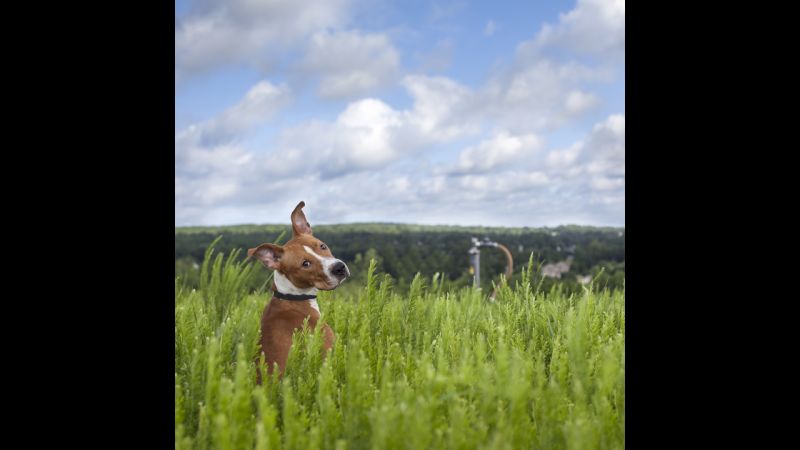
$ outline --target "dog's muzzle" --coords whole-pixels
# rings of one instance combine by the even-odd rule
[[[338,261],[332,265],[330,270],[332,275],[336,277],[339,281],[343,281],[346,278],[350,276],[350,272],[347,266],[341,261]]]

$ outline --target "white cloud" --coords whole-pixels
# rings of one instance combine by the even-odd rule
[[[487,123],[520,134],[556,129],[601,105],[600,98],[588,88],[593,84],[614,82],[616,75],[614,65],[592,65],[574,60],[561,61],[538,51],[566,43],[581,42],[578,37],[591,41],[622,41],[622,46],[615,47],[624,54],[624,1],[621,5],[621,22],[618,4],[606,5],[591,1],[581,1],[575,9],[562,17],[557,27],[545,26],[535,38],[519,45],[512,63],[508,66],[495,69],[486,82],[474,90],[445,77],[430,77],[408,76],[402,82],[415,99],[418,111],[416,118],[420,120],[437,118],[419,127],[431,133],[436,129],[443,141],[476,130]],[[593,28],[586,23],[592,14],[600,14],[603,23]],[[601,36],[593,40],[592,33],[613,33],[617,37]],[[487,30],[494,30],[497,26],[491,20],[487,25]]]
[[[625,172],[625,116],[621,114],[610,115],[605,121],[594,126],[585,146],[585,154],[589,160],[587,171],[592,174],[604,174],[612,176],[624,176]]]
[[[579,141],[566,149],[560,150],[553,150],[547,155],[546,162],[549,167],[558,168],[570,167],[577,159],[583,147],[583,142]]]
[[[291,94],[285,85],[274,85],[265,80],[253,86],[240,101],[213,118],[187,127],[175,135],[175,187],[176,221],[189,221],[208,208],[235,202],[246,194],[245,186],[259,178],[257,155],[242,147],[239,141],[255,127],[267,121],[290,101]]]
[[[253,87],[238,103],[211,119],[176,132],[176,224],[192,224],[284,222],[298,200],[306,200],[312,223],[397,219],[405,222],[504,225],[554,225],[567,221],[617,225],[624,216],[624,113],[608,117],[571,145],[545,151],[542,135],[603,105],[592,84],[613,82],[617,66],[602,64],[624,55],[624,2],[611,5],[586,0],[518,48],[513,61],[490,72],[485,83],[470,87],[449,77],[414,74],[399,79],[412,101],[409,107],[399,107],[386,99],[374,98],[375,90],[397,81],[402,71],[400,54],[383,32],[346,31],[349,1],[304,2],[319,5],[328,12],[320,14],[285,0],[263,3],[235,0],[228,9],[210,3],[192,12],[176,29],[176,73],[192,74],[227,63],[254,63],[267,61],[297,69],[318,82],[318,95],[331,98],[353,98],[330,120],[309,119],[279,131],[258,149],[244,138],[288,104],[292,95],[287,87],[263,82]],[[453,50],[450,41],[442,40],[424,65],[445,68]],[[560,58],[565,54],[549,50],[566,50],[600,57],[601,65]],[[449,161],[426,161],[426,152],[440,152],[443,147],[462,150]],[[302,59],[286,64],[279,54],[287,49],[303,50]],[[492,20],[483,29],[488,37],[497,31]],[[597,16],[599,24],[589,24],[592,13]],[[589,35],[601,33],[593,42]]]
[[[398,111],[379,99],[369,98],[352,102],[332,121],[309,121],[281,131],[269,152],[255,152],[244,147],[240,141],[251,126],[267,119],[288,100],[288,88],[263,82],[253,88],[238,103],[216,117],[183,130],[176,135],[176,220],[180,223],[207,223],[220,214],[220,208],[231,208],[235,205],[242,210],[253,210],[253,222],[258,216],[255,209],[269,207],[290,189],[309,197],[313,192],[308,187],[325,185],[326,196],[351,195],[351,188],[342,184],[346,180],[361,179],[369,174],[385,170],[394,162],[425,149],[427,145],[464,135],[469,129],[450,116],[468,92],[462,85],[443,78],[417,76],[406,79],[407,88],[414,101],[412,108]],[[416,195],[420,185],[404,174],[392,174],[378,179],[379,191],[384,195],[391,193],[399,203],[403,197]]]
[[[553,150],[548,153],[544,163],[551,172],[570,178],[580,177],[585,178],[591,178],[591,185],[592,189],[602,190],[615,189],[624,187],[625,164],[625,114],[613,114],[595,125],[585,139],[577,142],[565,149]]]
[[[456,217],[460,223],[503,225],[530,225],[530,211],[549,198],[544,195],[534,195],[538,190],[546,189],[549,182],[547,175],[540,172],[510,171],[499,176],[491,175],[466,175],[457,177],[431,176],[413,171],[398,176],[392,167],[376,171],[353,173],[335,181],[333,191],[317,192],[317,211],[324,210],[319,216],[330,222],[376,220],[388,220],[417,223],[453,223]],[[550,222],[559,222],[556,218],[549,217]],[[307,200],[310,209],[313,203]]]
[[[304,69],[322,75],[318,90],[319,96],[331,98],[349,97],[366,93],[376,88],[385,86],[395,80],[399,69],[400,59],[398,51],[394,48],[386,34],[364,33],[354,30],[333,32],[328,31],[315,33],[311,40],[304,60],[300,66]]]
[[[458,214],[456,205],[468,204],[480,211],[498,209],[497,202],[508,202],[519,207],[542,209],[542,218],[568,210],[575,214],[588,214],[579,207],[581,188],[605,195],[592,197],[591,204],[600,211],[624,211],[624,197],[618,194],[624,185],[624,115],[613,115],[596,125],[585,139],[564,149],[542,153],[542,140],[534,133],[514,134],[506,130],[497,131],[461,152],[448,170],[441,171],[441,166],[397,166],[398,162],[449,138],[471,136],[463,130],[442,133],[455,118],[453,108],[469,97],[470,92],[452,81],[434,77],[418,77],[405,80],[415,102],[410,109],[398,110],[377,99],[366,99],[352,102],[331,122],[311,121],[283,132],[270,154],[260,154],[246,150],[235,142],[193,149],[176,173],[176,217],[179,223],[211,223],[226,208],[236,207],[239,215],[249,210],[250,222],[268,221],[268,212],[285,207],[290,209],[297,196],[318,201],[321,217],[333,222],[347,220],[375,220],[368,212],[352,212],[347,209],[381,203],[384,219],[391,209],[409,221],[431,223],[434,219],[423,215],[424,203]],[[237,117],[241,111],[264,110],[241,107],[257,96],[247,94],[244,99],[219,117],[200,125],[200,129],[221,123],[238,123],[222,118]],[[497,224],[495,218],[476,213],[473,220]],[[506,215],[523,220],[521,212],[500,207]],[[438,108],[442,103],[449,104],[451,108]],[[447,216],[436,216],[443,224]],[[338,197],[349,199],[343,204]]]
[[[513,135],[505,131],[500,131],[489,139],[484,140],[473,146],[468,147],[461,152],[457,163],[450,172],[456,174],[463,173],[485,173],[499,168],[503,168],[513,163],[529,158],[541,148],[543,143],[541,139],[534,134],[518,135]]]
[[[511,171],[512,172],[501,173],[495,176],[496,182],[494,187],[496,191],[505,193],[523,190],[527,190],[533,188],[547,186],[550,181],[550,177],[542,171],[529,172]]]
[[[535,54],[554,48],[561,48],[568,49],[581,54],[619,61],[624,60],[625,50],[625,0],[578,0],[576,7],[567,13],[560,15],[559,21],[556,25],[545,24],[533,40],[524,43],[521,47],[522,52]]]
[[[249,130],[273,117],[276,112],[287,105],[291,100],[291,94],[288,88],[284,85],[275,86],[267,81],[261,81],[251,88],[237,104],[230,107],[214,118],[195,124],[190,125],[176,134],[176,160],[194,149],[219,147],[222,151],[226,151],[228,145],[236,140]]]
[[[461,104],[471,98],[469,90],[460,84],[443,77],[429,77],[416,75],[405,78],[403,83],[414,100],[411,109],[397,110],[379,99],[369,98],[351,102],[332,122],[312,121],[284,130],[269,158],[277,166],[276,170],[281,176],[301,170],[319,174],[325,178],[339,177],[348,173],[372,169],[380,169],[397,160],[417,153],[434,144],[445,142],[479,132],[479,127],[476,123],[463,120],[458,114],[466,108]]]
[[[267,121],[290,102],[291,96],[289,89],[284,85],[276,86],[267,81],[261,81],[251,88],[238,103],[230,107],[214,118],[187,127],[176,134],[175,145],[176,173],[191,173],[198,174],[232,170],[232,168],[243,166],[251,161],[253,156],[235,143],[254,127]]]
[[[499,134],[490,139],[486,139],[462,152],[453,166],[476,169],[469,171],[439,171],[433,182],[420,183],[419,198],[427,195],[439,205],[465,202],[475,207],[492,209],[497,202],[507,202],[519,208],[532,207],[541,218],[559,216],[562,224],[568,216],[577,221],[619,225],[624,218],[624,114],[613,114],[595,125],[585,138],[565,148],[541,152],[537,145],[536,150],[525,152],[511,150],[521,146],[511,145],[513,134]],[[506,164],[489,164],[487,156],[495,148],[505,148],[497,154],[505,156],[494,161],[504,160]],[[482,161],[487,165],[481,168],[473,161]],[[510,210],[505,213],[514,216],[518,211]],[[505,145],[495,145],[505,140]]]
[[[618,189],[624,187],[624,178],[611,178],[603,176],[593,177],[591,184],[592,188],[596,190],[602,190],[602,191]]]
[[[246,0],[230,0],[223,2],[201,1],[186,17],[176,18],[175,35],[175,71],[176,81],[228,64],[245,64],[257,66],[274,59],[289,48],[302,42],[315,32],[345,25],[349,19],[351,0],[272,0],[268,1]]]
[[[433,77],[417,75],[404,77],[403,84],[414,99],[413,109],[404,113],[409,124],[417,129],[419,133],[430,139],[438,141],[446,141],[477,132],[480,126],[469,116],[474,98],[472,91],[467,87],[449,78],[440,76]]]
[[[480,112],[497,123],[516,132],[527,130],[553,129],[580,115],[596,105],[597,101],[594,95],[577,89],[585,83],[608,82],[612,80],[612,73],[604,68],[595,68],[575,62],[561,63],[546,59],[537,59],[530,61],[518,56],[513,66],[492,76],[480,92],[476,105],[480,105]]]
[[[595,106],[599,103],[599,99],[593,94],[583,92],[579,90],[572,90],[567,94],[565,111],[570,115],[577,115]]]
[[[265,80],[253,86],[237,104],[227,109],[212,120],[203,123],[193,129],[203,133],[205,139],[221,139],[232,138],[249,129],[273,117],[278,110],[288,105],[291,98],[290,89],[284,84],[276,86]]]
[[[349,104],[334,122],[310,122],[284,131],[280,137],[277,150],[271,154],[270,159],[282,168],[276,171],[285,174],[303,170],[329,177],[338,176],[348,172],[380,167],[400,156],[402,149],[397,143],[399,138],[398,131],[403,125],[402,114],[378,99],[363,99]]]

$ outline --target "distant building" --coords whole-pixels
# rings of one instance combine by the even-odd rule
[[[565,261],[561,261],[556,263],[550,263],[543,266],[542,270],[543,276],[560,279],[563,273],[569,272],[573,258],[571,255]]]

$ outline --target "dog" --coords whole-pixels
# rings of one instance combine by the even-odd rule
[[[261,322],[261,350],[264,354],[268,372],[271,376],[277,364],[280,378],[284,373],[294,331],[302,328],[304,320],[308,317],[308,327],[314,330],[320,317],[320,311],[315,297],[319,290],[333,290],[350,276],[350,270],[344,262],[334,257],[327,245],[312,235],[312,230],[302,210],[306,202],[300,201],[291,214],[292,238],[282,246],[269,243],[265,243],[248,250],[248,258],[254,258],[261,262],[267,269],[274,271],[272,290],[273,295],[263,311]],[[325,354],[333,345],[335,337],[332,329],[326,324],[323,329],[323,350]],[[257,383],[261,385],[261,367],[257,371]]]

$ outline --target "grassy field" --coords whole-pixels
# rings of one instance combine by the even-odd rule
[[[496,302],[489,302],[481,292],[467,288],[450,292],[436,279],[415,279],[408,294],[396,294],[389,278],[369,270],[366,284],[321,294],[318,301],[323,319],[335,330],[337,340],[327,359],[320,358],[320,334],[305,332],[297,334],[284,379],[255,386],[254,356],[258,354],[260,315],[270,296],[249,294],[243,281],[255,271],[268,273],[258,265],[224,261],[221,255],[208,255],[202,268],[200,288],[187,290],[177,278],[175,297],[175,449],[472,449],[562,448],[571,449],[624,448],[625,386],[624,291],[586,291],[569,297],[555,289],[542,293],[529,266],[511,285],[500,285]]]

